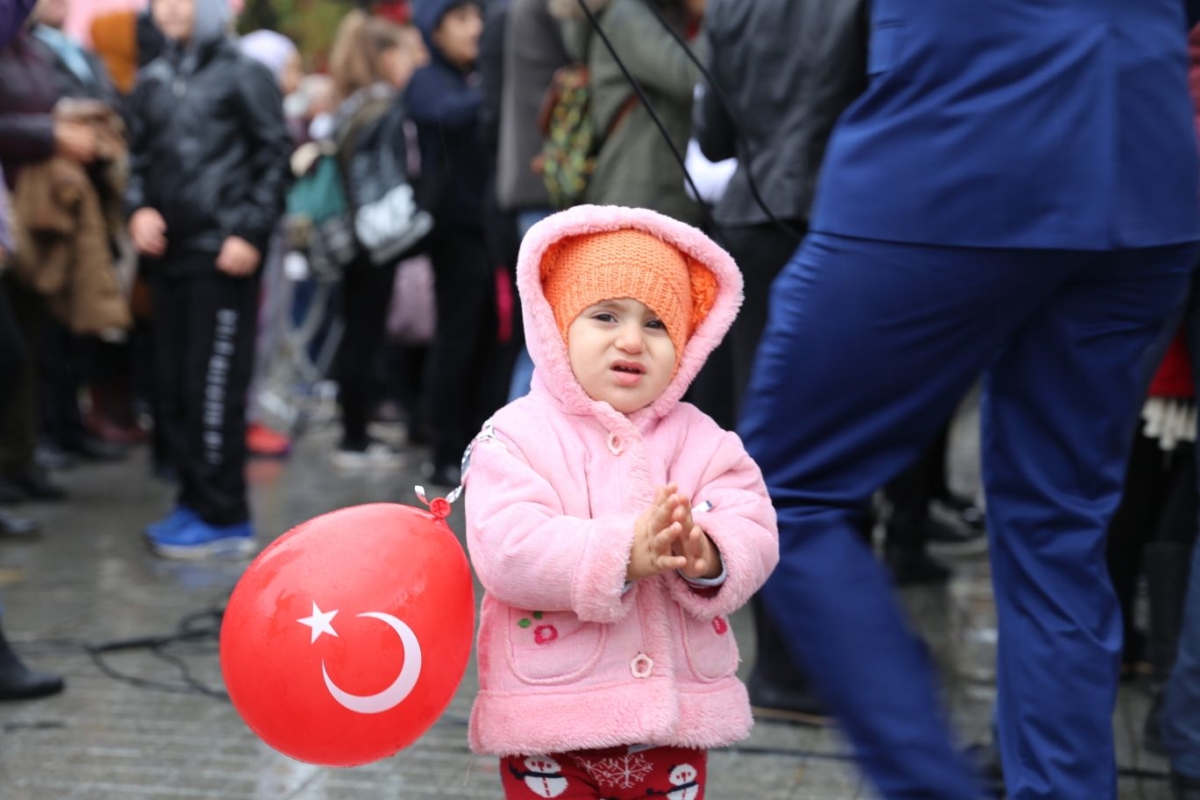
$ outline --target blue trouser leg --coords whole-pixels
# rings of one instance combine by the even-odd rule
[[[983,409],[984,482],[988,500],[992,566],[999,625],[997,727],[1009,794],[1016,800],[1036,798],[1116,798],[1116,780],[1112,724],[1122,632],[1119,606],[1109,578],[1105,549],[1108,525],[1120,499],[1134,429],[1149,377],[1169,340],[1161,334],[1176,321],[1186,293],[1192,247],[1113,252],[1093,257],[1020,327],[988,374]]]
[[[1067,296],[1097,258],[1095,254],[938,248],[865,241],[814,234],[775,282],[770,319],[747,400],[741,432],[748,448],[761,465],[779,514],[782,561],[763,593],[795,659],[807,666],[821,693],[844,724],[866,771],[887,798],[974,798],[976,787],[952,746],[923,649],[907,631],[884,572],[855,531],[868,496],[919,454],[977,375],[1004,353],[1025,325],[1061,295]],[[1129,338],[1147,348],[1170,311],[1173,298],[1162,279],[1154,299],[1120,314],[1120,324],[1102,332],[1105,340]],[[1144,282],[1183,271],[1164,257],[1127,274]],[[1135,406],[1139,381],[1109,387]],[[1106,797],[1106,792],[1061,787],[1057,797]],[[1111,687],[1105,686],[1097,702],[1111,712]],[[1093,768],[1107,787],[1113,766]],[[1094,746],[1111,755],[1111,732]],[[1125,287],[1112,284],[1109,290],[1118,297]],[[1101,540],[1103,526],[1088,534]]]
[[[1163,742],[1170,756],[1171,768],[1175,771],[1200,781],[1200,543],[1193,552],[1183,627],[1178,647],[1177,659],[1165,692],[1162,725]],[[1200,398],[1200,276],[1192,293],[1186,328],[1194,378]]]

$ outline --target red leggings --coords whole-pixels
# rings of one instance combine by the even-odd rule
[[[703,750],[668,747],[658,747],[641,751],[625,746],[600,750],[590,750],[544,756],[512,756],[501,759],[500,768],[506,799],[559,798],[566,800],[628,800],[661,797],[670,800],[704,800],[707,752]]]

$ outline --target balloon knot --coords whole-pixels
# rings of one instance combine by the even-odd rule
[[[429,502],[429,510],[437,519],[442,520],[446,519],[451,514],[451,505],[449,501],[441,497],[437,497]]]

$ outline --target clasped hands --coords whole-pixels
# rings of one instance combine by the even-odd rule
[[[707,534],[693,521],[690,500],[680,495],[676,484],[669,484],[656,490],[654,503],[636,520],[633,543],[626,575],[627,581],[633,581],[673,570],[680,570],[684,576],[695,579],[718,577],[723,570],[718,550]]]

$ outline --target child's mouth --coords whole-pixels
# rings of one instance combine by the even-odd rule
[[[637,383],[645,373],[644,368],[639,364],[628,362],[617,362],[612,365],[611,369],[615,374],[617,381],[625,385],[631,385]]]

